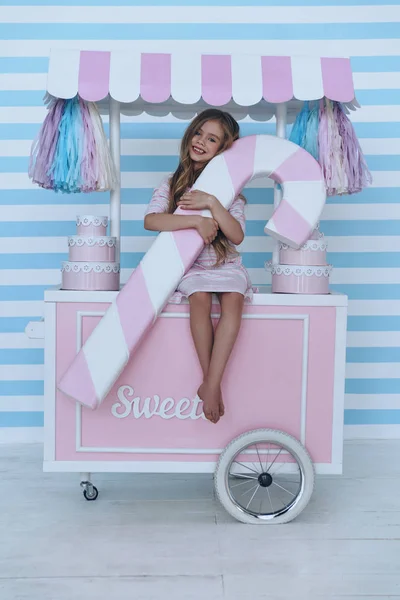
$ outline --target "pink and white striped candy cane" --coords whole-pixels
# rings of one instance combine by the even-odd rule
[[[153,244],[79,352],[58,385],[58,389],[85,406],[95,409],[101,404],[129,360],[130,356],[162,310],[184,274],[191,266],[203,248],[203,240],[194,229],[160,233]],[[267,233],[295,248],[299,248],[309,236],[318,222],[325,202],[325,187],[320,167],[311,155],[293,143],[274,136],[257,135],[241,138],[227,151],[212,160],[197,180],[194,187],[217,197],[224,207],[229,208],[234,198],[251,179],[266,175],[282,185],[284,197],[264,229]],[[202,211],[202,215],[210,217],[209,211]]]

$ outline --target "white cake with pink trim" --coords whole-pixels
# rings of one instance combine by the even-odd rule
[[[279,264],[274,264],[268,263],[267,268],[271,271],[272,277],[272,293],[279,293],[306,294],[325,294],[329,293],[329,277],[332,267],[327,265],[326,258],[327,244],[324,239],[324,235],[319,230],[318,225],[310,238],[303,245],[300,249],[296,250],[285,244],[280,243],[279,250]]]
[[[62,263],[62,289],[71,290],[119,290],[119,281],[120,265],[115,261],[116,247],[117,241],[115,237],[105,236],[109,218],[102,216],[84,215],[76,217],[77,235],[68,237],[69,260]]]
[[[279,263],[282,265],[296,265],[319,266],[327,266],[326,257],[327,243],[325,242],[323,234],[321,232],[319,239],[311,238],[304,243],[300,249],[296,250],[285,244],[280,244],[279,249]]]
[[[108,217],[104,216],[86,215],[78,215],[76,219],[77,231],[78,236],[105,236],[108,223]]]
[[[69,261],[110,262],[115,262],[116,238],[108,236],[81,236],[77,235],[68,237],[69,257]]]

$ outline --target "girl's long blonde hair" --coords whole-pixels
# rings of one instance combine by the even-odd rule
[[[223,139],[217,153],[218,155],[228,149],[239,136],[239,126],[235,119],[228,113],[220,110],[211,108],[204,111],[194,118],[186,130],[181,143],[180,154],[180,161],[178,167],[170,179],[170,191],[168,213],[174,213],[177,207],[177,204],[181,197],[188,188],[192,188],[195,182],[208,163],[195,171],[195,163],[191,160],[189,152],[195,133],[208,121],[218,121],[224,133]],[[212,243],[217,256],[217,260],[216,265],[222,264],[228,255],[234,252],[233,246],[222,232],[219,229],[217,236]]]

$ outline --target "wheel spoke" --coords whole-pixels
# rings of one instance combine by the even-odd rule
[[[277,466],[276,470],[273,470],[275,471],[270,474],[275,475],[277,474],[275,473],[278,473],[282,467],[286,466],[286,465],[290,463],[282,462],[278,465]],[[272,463],[271,466],[272,468]]]
[[[250,475],[239,473],[229,473],[230,476],[234,478],[241,479],[253,480],[257,480],[258,478],[258,477]]]
[[[247,510],[250,505],[258,490],[260,486],[258,485],[255,490],[246,507]]]
[[[261,472],[263,472],[263,467],[260,456],[257,444],[255,445],[259,461],[261,469]]]
[[[242,481],[233,485],[231,485],[231,488],[233,488],[244,485],[244,484],[248,484],[250,481],[254,481],[256,479],[254,478],[249,478],[249,479]]]
[[[266,520],[277,522],[291,520],[291,515],[286,515],[297,505],[297,512],[303,507],[298,501],[305,495],[309,494],[310,488],[308,479],[313,477],[309,474],[308,461],[301,458],[301,452],[297,451],[295,442],[289,442],[283,433],[278,432],[272,436],[271,432],[265,430],[265,435],[243,435],[241,441],[225,459],[220,461],[220,467],[217,471],[218,475],[216,485],[225,486],[225,499],[222,487],[216,491],[221,491],[221,500],[223,504],[230,502],[241,511],[242,516],[238,513],[238,519],[247,522]],[[297,514],[295,508],[292,515]]]
[[[288,465],[294,464],[295,463],[287,462],[282,462],[277,465],[276,466],[275,470],[270,473],[271,475],[276,476],[276,475],[282,468],[287,466]],[[300,470],[297,464],[297,472],[301,473],[300,472]],[[285,473],[285,475],[289,475],[291,473]]]
[[[268,461],[270,449],[270,446],[268,442],[267,447],[267,454],[265,468],[266,473],[268,470]]]
[[[275,457],[271,464],[270,469],[269,467],[268,472],[272,467],[282,451],[283,448],[281,447],[278,453]]]
[[[277,478],[273,477],[273,481],[278,482],[281,484],[286,484],[284,485],[293,484],[300,485],[301,481],[295,480],[283,480],[283,481],[279,478]]]
[[[241,494],[241,496],[245,495],[249,493],[251,493],[252,490],[257,488],[260,487],[258,483],[257,484],[248,490],[247,490]]]
[[[253,472],[258,476],[258,472],[255,470],[251,468],[245,464],[235,460],[234,462],[237,464],[238,464],[248,469]]]
[[[277,486],[278,487],[291,495],[291,496],[296,497],[296,494],[294,494],[285,488],[281,486],[274,481],[273,480],[273,485]]]
[[[270,492],[269,488],[266,488],[267,490],[268,495],[271,507],[271,511],[273,514],[274,510],[273,505]]]

